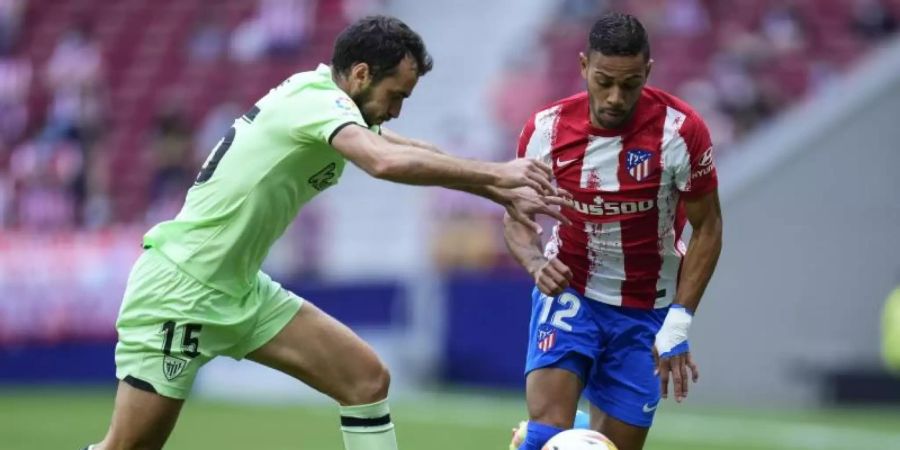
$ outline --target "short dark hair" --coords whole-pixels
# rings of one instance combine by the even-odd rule
[[[394,73],[398,65],[406,56],[410,56],[416,61],[418,76],[423,76],[433,68],[433,61],[426,49],[421,36],[396,17],[377,15],[363,18],[343,30],[336,39],[332,59],[332,67],[337,73],[345,74],[354,64],[365,63],[369,65],[372,76],[375,82]]]
[[[639,20],[634,16],[621,13],[612,12],[602,15],[592,26],[589,36],[589,50],[598,52],[604,55],[613,56],[631,56],[642,54],[649,60],[650,56],[650,49],[648,37],[645,29]]]

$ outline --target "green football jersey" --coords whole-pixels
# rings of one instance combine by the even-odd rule
[[[144,245],[156,248],[191,276],[211,287],[235,296],[243,295],[253,286],[262,263],[274,242],[280,237],[304,204],[320,192],[337,183],[345,165],[345,159],[330,145],[331,137],[345,125],[354,124],[368,127],[355,103],[334,83],[329,66],[321,65],[314,71],[294,74],[262,98],[244,115],[236,120],[225,136],[212,151],[187,194],[184,206],[174,219],[157,224],[144,235]],[[372,131],[380,132],[376,125]]]

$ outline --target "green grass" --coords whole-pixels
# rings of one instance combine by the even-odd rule
[[[889,450],[900,449],[900,411],[856,410],[790,412],[718,410],[662,406],[646,450],[843,450],[858,449]],[[246,450],[342,450],[336,409],[328,405],[246,405],[195,400],[188,403],[166,449],[171,450]],[[397,400],[392,412],[403,450],[506,450],[511,426],[523,417],[524,409],[521,399],[496,394],[440,394]],[[111,391],[33,390],[0,391],[0,449],[9,450],[77,449],[99,439],[106,429],[112,405]]]

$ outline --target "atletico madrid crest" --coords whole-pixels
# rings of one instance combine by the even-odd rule
[[[637,149],[628,150],[626,154],[626,166],[629,173],[636,181],[641,182],[649,176],[650,170],[650,160],[652,155],[649,151]]]
[[[556,331],[554,328],[547,326],[542,326],[538,331],[538,347],[541,351],[545,352],[551,349],[555,345],[556,341]]]

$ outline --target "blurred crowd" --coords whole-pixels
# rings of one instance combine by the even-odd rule
[[[584,89],[576,56],[586,48],[588,31],[598,14],[610,9],[632,13],[641,19],[651,38],[651,52],[654,63],[649,82],[687,100],[707,120],[714,142],[724,152],[736,139],[762,124],[789,105],[824,87],[876,43],[897,30],[900,1],[890,0],[562,0],[525,51],[519,48],[513,50],[492,91],[495,119],[508,137],[517,135],[528,115],[549,102]]]
[[[33,0],[0,0],[0,228],[45,231],[99,228],[118,223],[151,223],[175,215],[186,191],[208,153],[244,106],[287,75],[329,55],[334,34],[348,22],[382,8],[382,0],[222,0],[212,10],[204,0],[123,0],[114,4],[101,0],[69,0],[52,2]],[[123,170],[139,166],[141,171]]]
[[[529,115],[554,101],[585,90],[577,55],[586,50],[589,30],[597,16],[608,10],[632,13],[642,21],[650,35],[653,64],[649,84],[664,89],[687,101],[705,118],[720,158],[729,153],[737,139],[766,123],[791,104],[805,98],[826,86],[880,41],[897,32],[900,0],[559,0],[553,13],[535,30],[530,29],[510,52],[489,88],[487,100],[504,149],[516,140]],[[434,254],[439,267],[483,270],[504,267],[518,269],[505,250],[502,234],[497,226],[502,211],[456,193],[439,194],[441,207],[434,212],[443,216],[435,224]]]
[[[45,231],[99,229],[112,224],[148,224],[174,216],[205,157],[245,106],[290,73],[329,59],[335,33],[358,17],[383,10],[387,0],[218,0],[214,9],[207,0],[57,0],[0,0],[0,229]],[[686,99],[707,119],[715,142],[723,149],[791,104],[823,87],[873,45],[896,31],[900,0],[558,0],[556,10],[524,46],[512,50],[490,89],[489,104],[503,142],[513,142],[529,114],[549,102],[584,89],[576,61],[594,17],[609,8],[638,14],[649,30],[655,63],[650,82]],[[503,244],[497,225],[497,209],[443,208],[454,220],[438,221],[433,248],[438,267],[496,267]],[[315,214],[305,215],[292,233],[299,236],[320,226]]]

